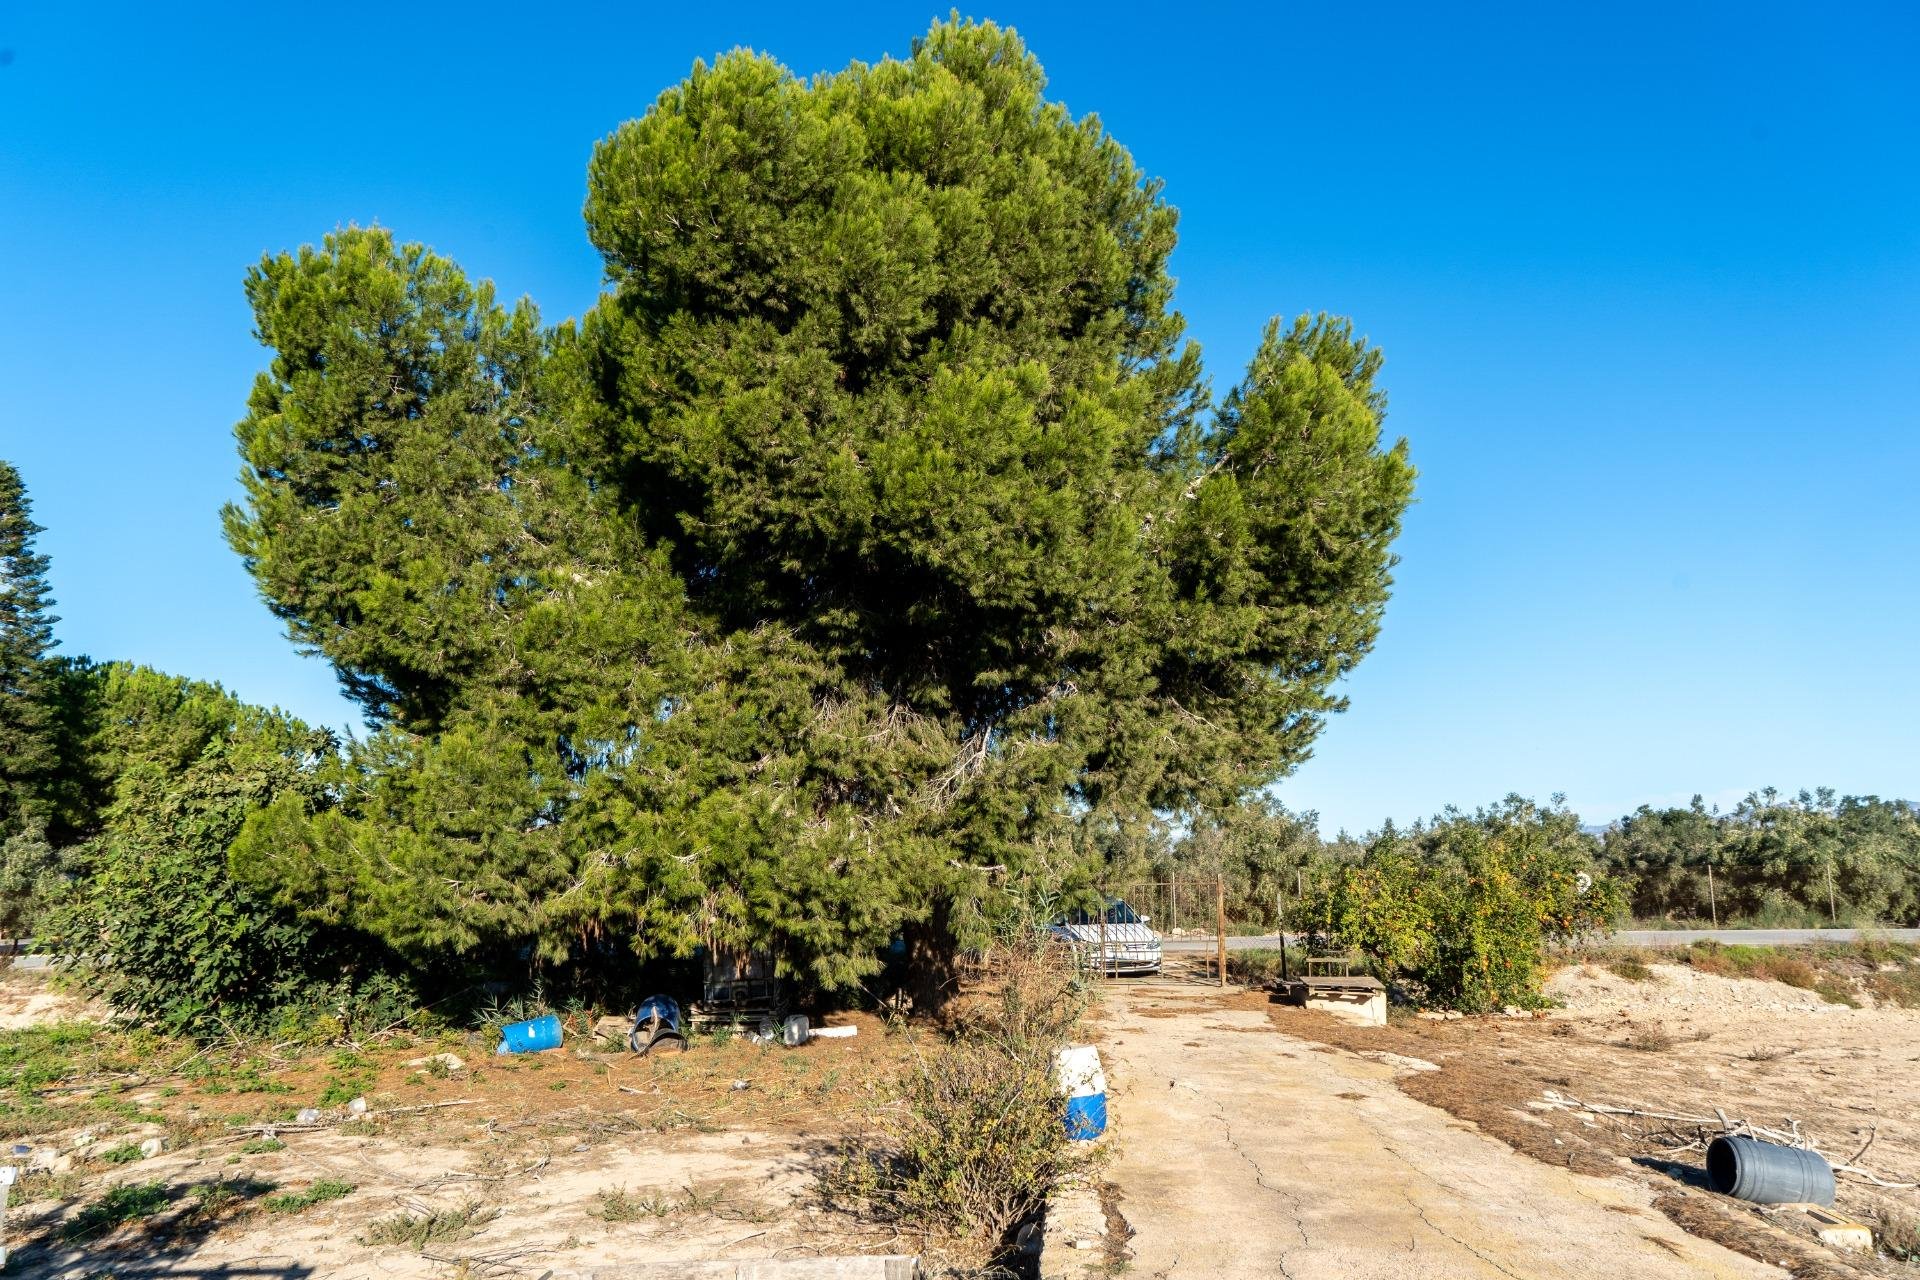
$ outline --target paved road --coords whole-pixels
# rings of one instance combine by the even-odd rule
[[[1807,945],[1824,942],[1850,942],[1858,940],[1861,930],[1846,929],[1766,929],[1626,930],[1613,933],[1609,939],[1614,945],[1640,947],[1677,946],[1704,940],[1753,945]],[[1213,953],[1217,944],[1213,937],[1165,938],[1162,948],[1168,952]],[[1282,941],[1278,935],[1230,936],[1227,940],[1229,950],[1276,949]],[[1882,929],[1868,931],[1876,939],[1920,944],[1920,929]]]
[[[1783,1273],[1686,1234],[1652,1208],[1650,1190],[1626,1179],[1585,1177],[1533,1160],[1399,1091],[1393,1076],[1418,1064],[1372,1060],[1280,1034],[1261,1010],[1227,1006],[1196,988],[1156,982],[1109,988],[1099,1025],[1116,1144],[1107,1176],[1118,1193],[1117,1209],[1131,1226],[1129,1274],[1143,1277],[1320,1280],[1407,1280],[1411,1277],[1564,1280],[1784,1279]],[[1101,1250],[1068,1255],[1098,1261]]]

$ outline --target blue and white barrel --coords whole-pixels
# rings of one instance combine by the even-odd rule
[[[1072,1045],[1056,1051],[1053,1061],[1053,1079],[1066,1099],[1065,1121],[1066,1133],[1070,1139],[1091,1140],[1104,1133],[1107,1122],[1106,1082],[1097,1049],[1089,1045]]]

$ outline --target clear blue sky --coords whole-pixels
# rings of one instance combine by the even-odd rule
[[[973,11],[1020,28],[1071,110],[1097,112],[1182,209],[1179,302],[1224,389],[1270,314],[1322,309],[1350,314],[1387,351],[1392,430],[1407,435],[1423,475],[1383,636],[1311,762],[1282,787],[1287,802],[1354,829],[1520,793],[1564,792],[1589,821],[1700,791],[1724,801],[1768,783],[1920,797],[1920,11],[1909,5],[1104,5],[1070,16],[1065,6],[1011,3]],[[349,221],[378,221],[566,317],[592,304],[600,275],[579,218],[590,146],[703,56],[746,43],[806,74],[905,51],[935,11],[930,5],[462,5],[370,7],[0,4],[0,452],[24,470],[51,555],[66,652],[142,660],[335,725],[354,721],[322,662],[294,654],[218,534],[217,508],[237,490],[230,427],[262,362],[239,285],[247,264]]]

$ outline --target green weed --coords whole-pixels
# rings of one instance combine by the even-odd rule
[[[469,1238],[499,1216],[499,1210],[469,1199],[461,1205],[450,1208],[431,1208],[416,1212],[404,1212],[375,1221],[370,1226],[362,1242],[371,1245],[397,1245],[421,1250],[430,1245]]]
[[[342,1198],[352,1193],[356,1188],[355,1184],[335,1179],[323,1179],[312,1184],[303,1191],[282,1194],[269,1197],[264,1203],[267,1210],[274,1213],[297,1213],[318,1204]]]
[[[1637,957],[1626,956],[1610,961],[1606,967],[1614,975],[1626,980],[1638,982],[1652,980],[1655,976],[1652,969]]]
[[[115,1186],[68,1222],[62,1230],[62,1236],[71,1241],[87,1240],[102,1235],[128,1223],[151,1217],[166,1208],[175,1198],[175,1193],[161,1182]]]

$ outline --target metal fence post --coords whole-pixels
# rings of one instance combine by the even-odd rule
[[[1108,896],[1103,888],[1100,894],[1100,970],[1103,981],[1110,975],[1110,963],[1108,951],[1107,919],[1108,913]]]
[[[1216,878],[1216,914],[1218,983],[1221,988],[1227,987],[1227,960],[1226,917],[1224,899],[1224,878]]]

